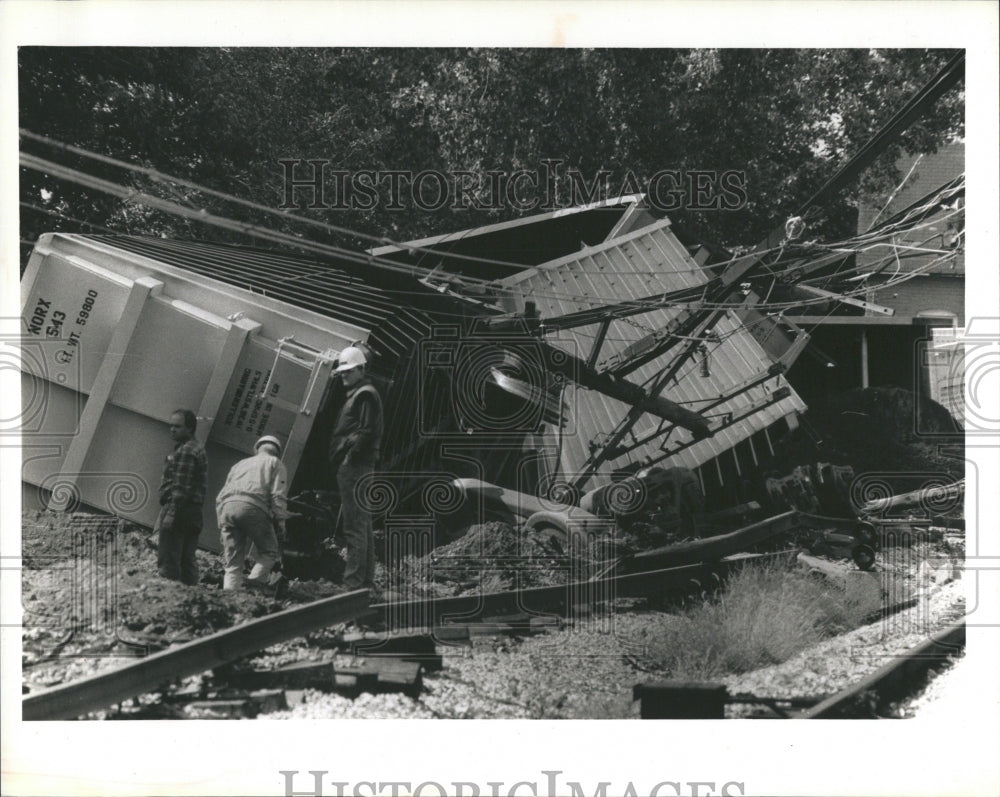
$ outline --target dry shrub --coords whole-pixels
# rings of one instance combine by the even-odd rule
[[[869,592],[855,592],[788,564],[748,565],[731,577],[724,592],[718,599],[686,611],[683,620],[664,637],[650,644],[647,655],[657,666],[669,671],[674,678],[709,679],[732,673],[741,673],[786,660],[822,639],[859,626],[871,613],[880,609],[880,599]]]

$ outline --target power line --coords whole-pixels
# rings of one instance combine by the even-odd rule
[[[92,176],[27,154],[22,154],[22,164],[95,189],[108,192],[127,200],[139,201],[164,212],[199,221],[308,251],[331,254],[346,261],[410,274],[424,273],[422,269],[393,262],[386,263],[377,257],[310,241],[191,208]],[[893,252],[886,260],[897,257],[900,248],[931,252],[940,252],[880,241],[870,232],[838,243],[845,254],[861,251],[868,251],[881,246],[892,246]],[[758,306],[763,311],[775,311],[826,303],[831,299],[819,297],[806,300],[764,303]],[[661,296],[654,304],[638,300],[633,307],[643,306],[643,312],[652,312],[669,308],[682,309],[689,305],[682,300],[665,303]],[[743,307],[743,302],[698,302],[694,305],[704,310],[728,310]],[[898,232],[907,221],[937,203],[936,197],[923,206],[912,209],[905,218],[891,225],[892,232]],[[22,202],[22,206],[112,232],[109,228]],[[581,300],[577,294],[538,291],[534,290],[532,296]],[[911,278],[936,265],[935,261],[927,266],[900,279],[893,278],[878,287],[889,287]],[[584,301],[598,307],[619,297],[589,297]],[[678,334],[664,334],[663,339],[698,341],[702,338]],[[323,276],[323,270],[308,274],[295,273],[290,279],[300,280]],[[653,329],[622,315],[620,319],[638,328],[656,334]],[[866,293],[871,287],[861,287],[840,294],[847,297]],[[455,282],[486,282],[470,278],[447,276]],[[688,292],[692,297],[701,294],[706,285],[692,287]],[[419,292],[394,290],[396,294],[423,295]],[[929,225],[931,220],[914,226],[911,231]],[[886,237],[891,233],[880,229],[877,234]],[[775,275],[795,270],[794,265]],[[857,246],[863,239],[867,239],[866,246]],[[848,274],[861,269],[855,268],[840,274]]]
[[[74,217],[54,209],[47,208],[22,201],[19,202],[20,206],[26,208],[51,216],[82,225],[117,235],[122,233],[100,224],[99,224]]]
[[[140,166],[58,141],[21,128],[20,132],[22,136],[68,152],[144,175],[164,185],[177,184],[261,212],[284,219],[306,224],[328,231],[395,246],[428,255],[453,258],[491,265],[498,265],[524,270],[526,265],[505,261],[445,252],[429,247],[397,243],[383,236],[375,236],[338,225],[334,225],[285,212],[220,191],[206,187],[192,181],[168,175],[153,168]],[[447,275],[451,281],[482,286],[496,286],[496,281],[466,276]],[[399,270],[399,262],[381,258],[374,260],[354,260]],[[346,258],[364,256],[342,248],[335,247],[338,256]],[[567,293],[548,292],[544,294],[553,298],[578,298],[575,294]],[[672,269],[672,273],[703,273],[703,269],[697,267],[690,269]],[[616,297],[594,297],[593,304],[598,305],[615,300]],[[412,266],[414,274],[427,275],[432,271],[419,266]],[[296,238],[295,243],[287,244],[301,248],[301,239]],[[586,274],[588,270],[578,268],[577,273]],[[759,254],[766,254],[767,250],[761,250]],[[774,251],[780,251],[780,247],[775,247]]]
[[[196,183],[192,181],[166,174],[150,167],[144,167],[78,147],[20,128],[19,132],[22,136],[68,152],[144,175],[157,182],[167,184],[172,183],[184,186],[208,195],[270,215],[315,227],[323,230],[409,251],[466,261],[485,265],[500,266],[521,270],[525,268],[524,264],[443,251],[428,247],[398,242],[384,236],[375,235],[283,211]],[[471,281],[486,284],[492,281],[476,278],[467,278]]]
[[[208,213],[203,209],[188,208],[135,189],[128,188],[24,153],[21,161],[28,167],[47,171],[55,176],[108,192],[128,200],[141,201],[159,210],[306,251],[330,255],[352,263],[404,273],[411,276],[426,276],[431,273],[420,267],[406,265],[339,247],[319,243]],[[97,159],[155,175],[162,180],[175,180],[154,170],[126,164],[121,161],[57,142],[27,131],[21,131],[26,135],[66,149],[71,152],[91,155]],[[630,312],[641,311],[654,311],[668,306],[661,296],[654,302],[639,300],[629,303],[621,303],[620,308]],[[498,288],[496,281],[449,274],[438,274],[440,278],[456,285],[470,284]],[[287,218],[300,218],[206,188],[209,193]],[[552,291],[532,291],[532,295],[544,298],[582,300],[578,294]],[[608,297],[589,297],[584,301],[596,308],[618,300],[618,296]],[[706,309],[721,309],[740,306],[739,303],[715,302],[700,304]],[[857,250],[844,245],[862,237],[839,242],[846,254]],[[922,208],[916,208],[907,215],[911,217],[934,205],[933,201]],[[201,187],[189,181],[177,181],[201,191]],[[680,307],[680,302],[674,299],[669,306]],[[905,219],[893,226],[897,229],[904,223]],[[435,253],[433,249],[423,248],[426,252]],[[356,234],[345,228],[336,229]],[[699,289],[693,288],[690,293],[697,293]],[[795,271],[793,266],[785,271]],[[517,291],[512,285],[508,290]],[[758,254],[767,253],[763,249]]]
[[[22,166],[130,201],[136,201],[158,210],[185,218],[305,251],[336,257],[349,262],[381,268],[417,277],[426,277],[429,272],[420,268],[383,260],[374,256],[355,252],[344,248],[315,242],[248,223],[209,213],[205,209],[195,210],[136,189],[128,188],[104,179],[21,152],[20,161]],[[475,282],[486,283],[481,280],[468,280]]]

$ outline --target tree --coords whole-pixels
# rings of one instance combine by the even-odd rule
[[[545,158],[591,179],[603,169],[611,196],[627,185],[630,174],[643,186],[658,170],[737,170],[746,176],[746,204],[732,212],[681,209],[670,215],[727,246],[751,245],[787,216],[869,138],[951,55],[947,50],[679,50],[31,48],[19,50],[20,126],[72,145],[180,177],[274,208],[283,202],[282,158],[329,159],[331,170],[496,171],[536,170]],[[246,239],[22,169],[22,239],[56,229],[127,232],[247,243]],[[387,185],[379,185],[380,201],[371,208],[300,210],[300,214],[364,233],[400,240],[453,231],[519,215],[509,204],[477,211],[446,207],[430,213],[408,203],[403,211],[388,211]],[[854,207],[861,191],[887,191],[899,178],[892,166],[900,150],[929,151],[962,131],[963,93],[954,89],[869,171],[862,183],[811,220],[810,236],[851,234],[855,221]],[[361,238],[319,231],[111,166],[67,155],[24,138],[23,149],[212,212],[357,248]],[[539,199],[544,187],[524,186],[524,200]]]

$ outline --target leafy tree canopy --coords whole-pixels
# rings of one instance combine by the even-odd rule
[[[746,205],[735,211],[678,210],[670,216],[728,246],[752,245],[803,202],[945,63],[952,52],[923,50],[397,49],[26,48],[19,51],[20,126],[64,143],[154,169],[277,209],[284,199],[282,158],[327,159],[329,171],[391,170],[487,173],[537,170],[544,159],[554,159],[591,181],[603,170],[611,197],[629,188],[629,174],[643,184],[660,169],[745,172]],[[104,230],[248,243],[244,238],[23,168],[21,185],[23,242],[53,230],[97,232]],[[852,191],[830,205],[812,227],[820,235],[853,233],[860,192],[885,193],[900,179],[892,164],[902,150],[928,152],[963,132],[964,94],[955,88],[913,126]],[[369,234],[401,240],[454,231],[519,215],[515,207],[426,211],[407,201],[403,210],[389,210],[388,186],[382,183],[380,200],[371,208],[298,210],[299,214]],[[22,149],[195,208],[340,244],[362,245],[360,239],[324,233],[110,165],[96,163],[24,138]],[[528,202],[546,189],[522,184],[521,197]]]

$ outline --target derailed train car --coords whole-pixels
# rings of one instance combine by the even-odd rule
[[[578,354],[587,329],[551,346],[532,319],[534,291],[547,312],[568,311],[567,293],[583,291],[577,283],[547,295],[539,280],[566,279],[602,260],[612,284],[596,286],[604,295],[612,291],[617,258],[630,257],[633,289],[652,293],[698,277],[699,266],[670,240],[669,224],[663,222],[552,261],[555,265],[500,282],[491,308],[513,312],[512,322],[496,326],[469,301],[447,301],[440,289],[415,279],[401,280],[302,257],[240,247],[145,238],[49,234],[38,241],[22,281],[24,339],[22,343],[24,479],[31,497],[59,509],[84,504],[152,526],[157,510],[155,492],[163,457],[171,447],[164,420],[179,406],[195,410],[210,463],[209,493],[218,490],[231,463],[248,454],[256,437],[271,433],[283,441],[293,494],[332,489],[325,454],[330,427],[342,400],[342,387],[331,375],[341,349],[360,340],[371,352],[371,373],[384,398],[386,423],[381,466],[368,495],[373,512],[442,533],[468,517],[469,490],[480,503],[492,493],[532,497],[531,509],[553,511],[553,486],[569,483],[620,413],[626,410],[621,385],[610,399],[575,371],[596,358]],[[669,426],[671,443],[703,484],[735,469],[755,464],[754,438],[770,446],[769,430],[790,424],[803,407],[763,347],[732,318],[715,354],[715,370],[672,385],[670,396],[697,410],[699,403],[714,410],[708,433],[686,430],[684,410]],[[605,459],[589,486],[607,486],[615,472],[634,471],[655,454],[636,445]],[[206,506],[202,545],[213,550],[219,546],[211,506]],[[617,347],[604,352],[613,358],[627,343],[619,333]],[[640,320],[649,325],[666,320],[654,315]]]
[[[164,421],[176,407],[192,408],[200,420],[196,437],[205,445],[210,464],[209,493],[218,490],[231,464],[249,453],[256,438],[269,433],[281,438],[294,492],[332,489],[326,462],[327,438],[342,399],[342,386],[331,375],[341,349],[362,340],[372,353],[371,373],[384,398],[386,423],[382,468],[388,478],[373,487],[373,506],[385,501],[384,484],[407,498],[418,487],[430,509],[446,510],[457,500],[452,480],[463,476],[514,485],[528,431],[557,418],[552,397],[503,372],[517,367],[516,356],[486,337],[474,342],[462,317],[438,317],[402,305],[372,284],[315,262],[233,247],[129,238],[104,239],[55,234],[38,241],[22,282],[25,334],[22,343],[24,482],[36,489],[26,497],[66,509],[82,503],[151,526],[157,513],[156,490],[163,457],[171,448]],[[452,366],[459,342],[471,370],[458,377],[481,381],[475,403],[454,400]],[[206,505],[203,546],[218,548],[211,507]],[[528,456],[528,467],[538,469],[538,459]]]

